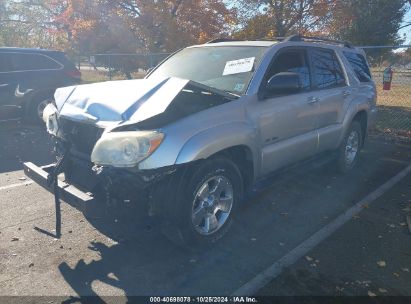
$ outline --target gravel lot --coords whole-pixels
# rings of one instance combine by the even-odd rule
[[[169,242],[155,229],[148,229],[146,220],[139,215],[127,219],[119,218],[114,220],[96,219],[87,220],[81,213],[66,204],[62,205],[63,235],[60,241],[36,232],[32,227],[37,226],[50,231],[54,228],[54,197],[35,184],[27,184],[20,163],[27,160],[42,165],[52,161],[50,140],[43,130],[34,127],[15,125],[0,125],[0,295],[54,296],[75,297],[93,295],[105,296],[124,295],[229,295],[277,260],[286,254],[353,205],[410,164],[411,158],[411,146],[375,140],[368,140],[357,169],[346,175],[337,175],[331,165],[321,166],[314,163],[293,169],[276,177],[263,189],[254,194],[240,210],[230,234],[221,242],[205,251],[185,251]],[[349,223],[309,255],[320,261],[321,271],[312,279],[298,272],[303,262],[298,262],[295,270],[285,273],[290,279],[284,280],[282,275],[263,290],[262,294],[279,295],[295,289],[297,294],[309,294],[308,286],[314,285],[314,293],[324,295],[339,294],[334,287],[320,288],[329,278],[328,274],[333,273],[334,282],[359,280],[362,267],[353,265],[350,271],[342,271],[349,256],[358,264],[373,269],[377,260],[396,261],[396,266],[389,272],[402,272],[398,288],[385,287],[381,284],[374,286],[387,289],[387,294],[403,294],[410,289],[410,276],[400,269],[406,261],[411,266],[410,256],[400,255],[400,250],[410,250],[410,235],[404,232],[405,227],[398,226],[400,210],[396,204],[410,201],[410,178],[397,185],[384,195],[376,205],[386,211],[390,219],[383,221],[385,212],[373,217],[370,238],[359,231],[367,231],[357,222]],[[378,227],[405,234],[397,242],[375,245],[383,231],[376,232]],[[361,244],[364,238],[372,244],[365,249],[368,254],[357,254],[364,249],[355,246],[341,247],[355,239]],[[389,258],[379,252],[390,246]],[[396,225],[397,229],[386,227],[387,223]],[[368,288],[358,293],[367,295]],[[391,233],[382,236],[389,240]],[[301,284],[304,288],[294,289]]]

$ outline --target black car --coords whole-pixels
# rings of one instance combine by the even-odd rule
[[[78,84],[81,79],[81,73],[71,61],[66,57],[65,53],[59,51],[39,49],[11,48],[0,48],[0,121],[13,120],[24,118],[34,122],[40,122],[42,118],[42,113],[45,106],[52,100],[56,88]]]

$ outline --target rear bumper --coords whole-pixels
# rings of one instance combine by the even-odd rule
[[[94,203],[95,199],[91,193],[86,193],[80,190],[74,186],[58,179],[59,194],[62,200],[80,210],[85,211],[87,205]],[[48,179],[49,175],[55,167],[55,163],[51,165],[40,167],[30,162],[28,162],[23,164],[25,173],[28,177],[48,191],[54,194],[54,187],[48,184]]]

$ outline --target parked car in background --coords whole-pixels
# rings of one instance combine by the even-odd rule
[[[76,67],[66,56],[63,52],[51,50],[37,49],[13,48],[0,48],[0,121],[15,120],[25,118],[33,122],[41,122],[44,108],[53,98],[56,88],[78,84],[81,79],[81,73]]]
[[[148,204],[149,215],[157,215],[163,224],[163,231],[172,239],[192,246],[196,244],[209,244],[221,238],[227,231],[239,204],[247,191],[258,181],[275,171],[301,161],[327,154],[336,156],[335,166],[345,173],[355,166],[369,128],[373,126],[376,115],[376,90],[363,50],[341,42],[324,39],[292,36],[271,41],[216,41],[186,48],[174,54],[147,75],[146,79],[99,83],[59,89],[55,95],[56,104],[47,106],[44,115],[48,131],[56,138],[57,164],[40,168],[31,163],[25,163],[25,171],[28,176],[47,189],[59,194],[67,201],[82,205],[97,204],[99,208],[112,207],[121,209],[129,203]],[[65,182],[57,181],[57,176],[63,171]]]

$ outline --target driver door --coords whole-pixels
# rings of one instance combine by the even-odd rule
[[[261,172],[263,175],[292,163],[311,156],[317,152],[318,146],[317,120],[318,110],[317,99],[313,96],[312,87],[312,78],[308,54],[306,48],[286,48],[281,50],[276,54],[264,79],[260,89],[264,91],[265,86],[268,80],[273,76],[282,72],[290,72],[297,73],[300,77],[302,87],[299,91],[288,94],[276,95],[266,95],[258,102],[257,109],[258,121],[260,132],[260,139],[262,158],[262,165]]]

